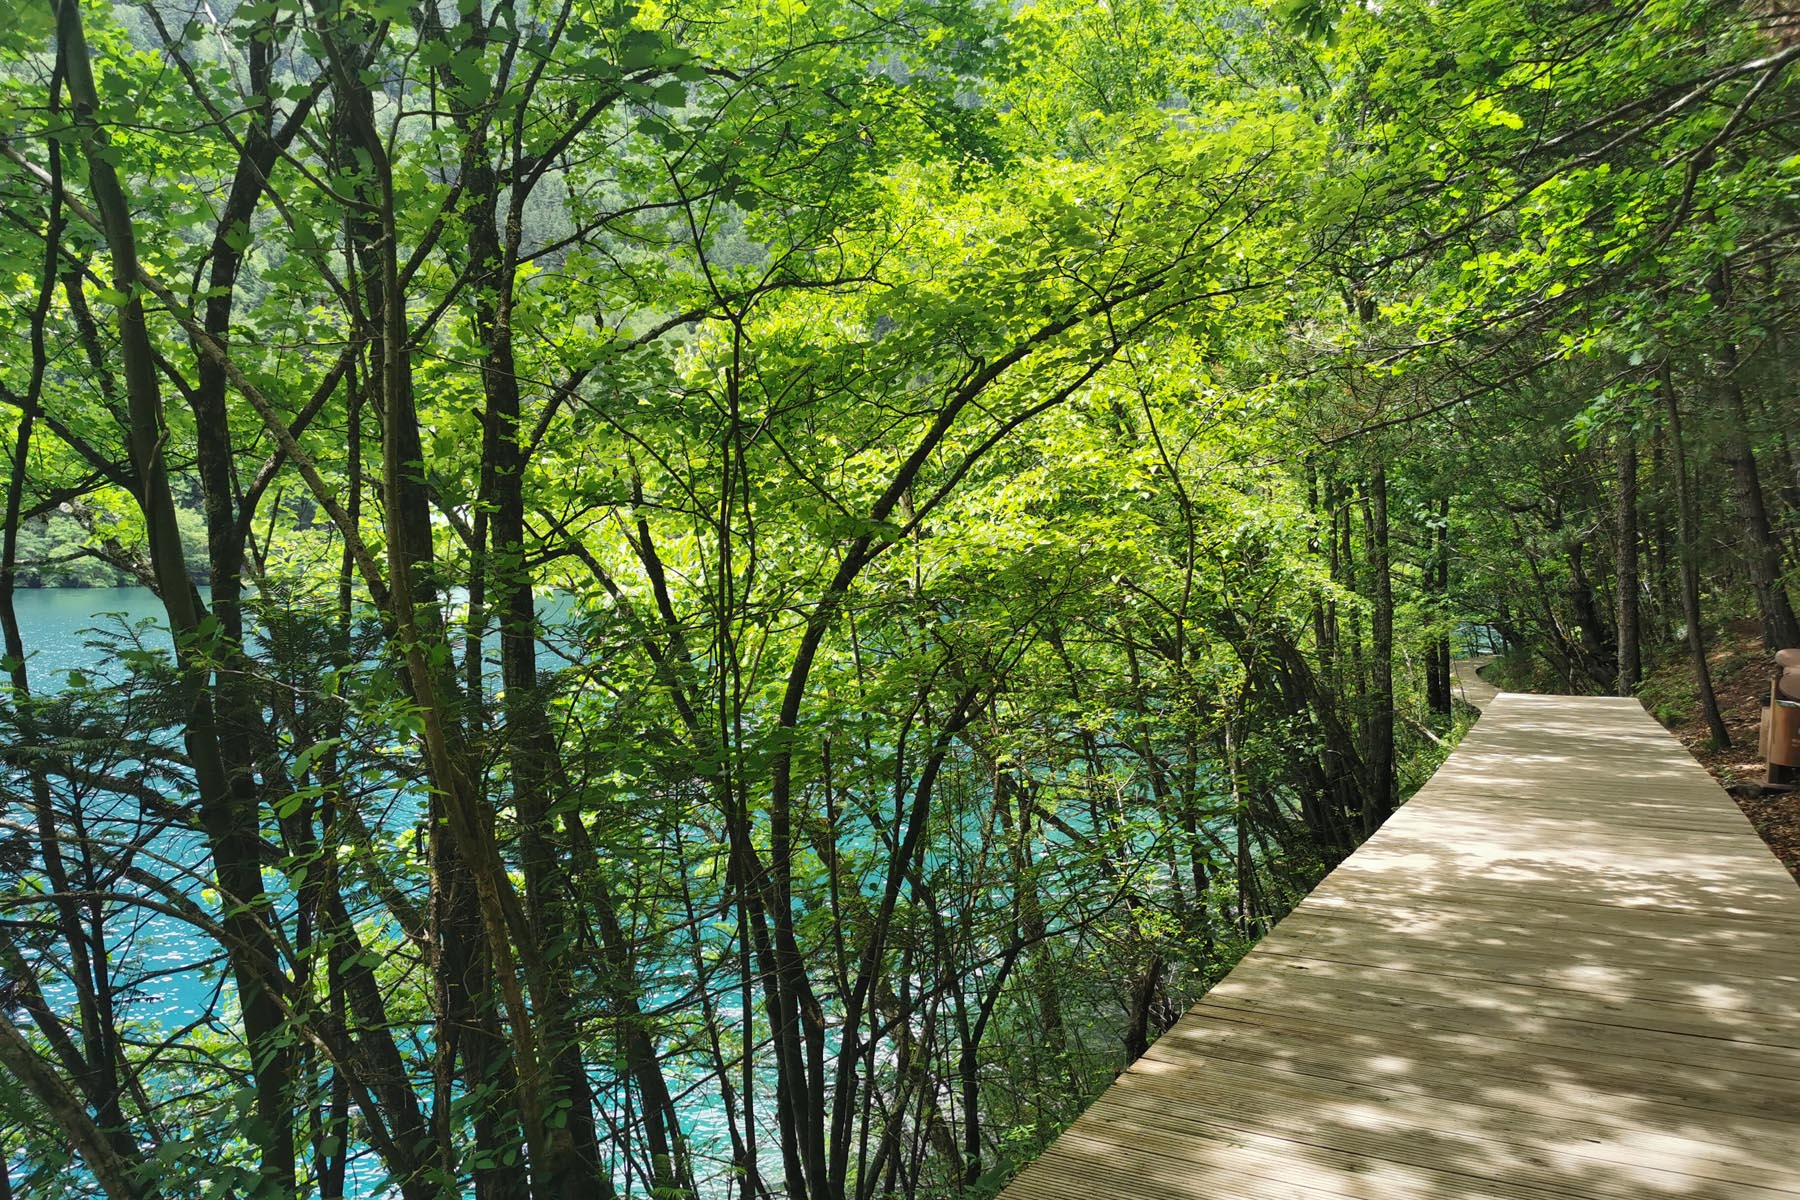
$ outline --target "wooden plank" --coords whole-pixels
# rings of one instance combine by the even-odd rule
[[[1711,1200],[1800,1198],[1800,918],[1800,894],[1726,795],[1633,700],[1495,695],[1459,663],[1458,684],[1485,714],[1440,772],[1006,1190],[1004,1199],[1281,1200],[1622,1200],[1661,1196]]]
[[[1146,1056],[1129,1068],[1133,1087],[1170,1105],[1190,1104],[1239,1112],[1249,1094],[1251,1110],[1266,1114],[1269,1104],[1279,1104],[1290,1120],[1297,1114],[1328,1125],[1344,1121],[1359,1129],[1415,1127],[1451,1135],[1496,1140],[1525,1149],[1575,1155],[1717,1181],[1791,1190],[1800,1189],[1800,1169],[1775,1140],[1750,1149],[1706,1139],[1706,1128],[1694,1128],[1691,1114],[1652,1114],[1643,1128],[1622,1130],[1595,1119],[1577,1105],[1498,1103],[1457,1084],[1435,1090],[1418,1086],[1417,1078],[1382,1084],[1307,1074],[1287,1064],[1221,1059],[1207,1063],[1207,1087],[1193,1086],[1197,1059],[1185,1056],[1174,1061]],[[1785,1128],[1771,1123],[1766,1131],[1771,1140],[1785,1135]]]
[[[1630,842],[1647,843],[1659,850],[1706,844],[1733,854],[1749,821],[1741,815],[1698,811],[1691,806],[1646,803],[1626,795],[1611,797],[1589,794],[1595,806],[1611,810],[1604,816],[1571,814],[1555,803],[1496,789],[1486,795],[1465,787],[1452,799],[1441,802],[1436,799],[1414,800],[1403,806],[1390,825],[1396,829],[1442,829],[1459,815],[1464,818],[1526,820],[1566,835],[1600,838],[1616,847]]]
[[[1626,867],[1617,852],[1578,852],[1562,847],[1499,846],[1493,841],[1473,847],[1450,862],[1438,847],[1422,840],[1381,846],[1354,854],[1333,872],[1360,881],[1408,876],[1412,891],[1427,896],[1439,891],[1582,909],[1592,907],[1702,916],[1710,920],[1740,919],[1800,934],[1800,912],[1783,911],[1794,888],[1791,877],[1754,880],[1747,869],[1734,876],[1730,859],[1662,856],[1663,871]]]
[[[1787,933],[1743,926],[1720,935],[1715,922],[1681,924],[1667,918],[1654,918],[1648,925],[1634,918],[1627,923],[1579,921],[1574,914],[1475,901],[1460,903],[1443,895],[1428,901],[1410,901],[1384,889],[1362,897],[1344,888],[1329,894],[1317,892],[1283,921],[1312,922],[1346,930],[1372,927],[1407,936],[1477,939],[1484,944],[1545,948],[1564,955],[1581,955],[1592,961],[1647,961],[1666,971],[1677,957],[1683,969],[1704,975],[1737,975],[1760,979],[1800,980],[1800,964],[1786,948],[1792,940]]]
[[[1480,977],[1429,970],[1420,965],[1406,967],[1345,962],[1305,954],[1302,947],[1288,953],[1278,946],[1259,946],[1255,952],[1273,960],[1214,989],[1207,999],[1217,1002],[1240,1000],[1265,1006],[1336,1004],[1350,996],[1360,1003],[1376,1000],[1416,1016],[1422,1008],[1448,1008],[1480,1019],[1489,1016],[1524,1027],[1550,1023],[1601,1026],[1602,1045],[1618,1039],[1608,1031],[1622,1029],[1671,1035],[1666,1052],[1713,1062],[1742,1056],[1779,1077],[1800,1076],[1800,1019],[1775,1007],[1763,1012],[1736,1005],[1699,1006],[1623,996],[1621,990],[1603,986],[1585,990],[1513,984]],[[1634,1051],[1648,1049],[1645,1039],[1631,1038]],[[1433,1014],[1431,1020],[1447,1022],[1453,1018]]]
[[[1392,911],[1399,917],[1427,913],[1491,914],[1496,921],[1519,920],[1537,925],[1547,939],[1571,933],[1606,938],[1636,937],[1696,949],[1703,948],[1779,957],[1793,963],[1794,933],[1785,926],[1674,912],[1647,912],[1627,907],[1599,905],[1568,905],[1552,909],[1517,894],[1440,890],[1410,890],[1392,881],[1354,879],[1337,872],[1325,880],[1306,900],[1304,906],[1314,911],[1345,905],[1368,911]],[[1679,961],[1672,950],[1669,961]]]
[[[1281,1056],[1293,1045],[1333,1050],[1364,1073],[1355,1077],[1385,1081],[1414,1073],[1448,1071],[1461,1076],[1468,1091],[1491,1089],[1496,1078],[1507,1090],[1524,1084],[1579,1098],[1580,1106],[1604,1106],[1607,1098],[1676,1105],[1722,1115],[1800,1122],[1800,1093],[1785,1079],[1745,1075],[1719,1068],[1701,1072],[1677,1069],[1662,1061],[1484,1034],[1392,1020],[1379,1025],[1359,1011],[1336,1023],[1203,1003],[1195,1008],[1200,1046],[1211,1051],[1222,1032],[1242,1023],[1255,1027],[1254,1035],[1237,1035],[1236,1047],[1250,1046],[1263,1059]],[[1148,1051],[1163,1056],[1182,1051],[1182,1040],[1162,1045],[1181,1030],[1180,1024]]]
[[[1121,1121],[1162,1119],[1163,1128],[1206,1136],[1215,1129],[1246,1137],[1272,1150],[1301,1154],[1315,1150],[1380,1159],[1420,1169],[1468,1173],[1549,1193],[1611,1195],[1615,1183],[1628,1182],[1643,1194],[1677,1194],[1689,1200],[1767,1200],[1800,1195],[1800,1182],[1787,1172],[1723,1181],[1696,1174],[1687,1159],[1670,1159],[1679,1169],[1650,1165],[1645,1155],[1601,1157],[1575,1152],[1554,1136],[1530,1142],[1514,1129],[1502,1133],[1478,1123],[1451,1131],[1440,1130],[1434,1121],[1375,1106],[1348,1105],[1320,1096],[1301,1097],[1301,1107],[1245,1099],[1242,1092],[1179,1098],[1140,1085],[1110,1089],[1097,1105]],[[1793,1184],[1790,1188],[1769,1186],[1772,1180]],[[1270,1092],[1268,1100],[1292,1100]]]
[[[1308,912],[1286,920],[1259,950],[1291,957],[1320,959],[1365,966],[1591,994],[1603,994],[1710,1010],[1720,1007],[1784,1019],[1790,1016],[1800,983],[1799,965],[1770,957],[1768,975],[1739,974],[1742,963],[1724,962],[1731,972],[1685,961],[1680,969],[1670,968],[1666,955],[1609,948],[1605,956],[1532,941],[1511,940],[1442,926],[1421,930],[1346,920],[1341,912],[1326,920]]]

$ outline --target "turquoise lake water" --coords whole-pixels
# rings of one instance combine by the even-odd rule
[[[146,588],[22,589],[14,598],[33,691],[43,696],[66,689],[72,671],[97,680],[125,674],[108,644],[132,628],[145,648],[172,649],[162,602]],[[200,963],[213,951],[184,924],[156,914],[142,916],[123,910],[108,923],[114,939],[110,955],[117,978],[143,978],[143,982],[120,991],[118,1011],[126,1021],[154,1023],[169,1031],[180,1029],[207,1012],[221,1013],[234,1002],[231,981],[218,964]],[[199,834],[165,829],[145,848],[138,865],[169,880],[181,879],[196,896],[209,880],[184,874],[208,860]],[[386,1194],[379,1171],[366,1162],[349,1164],[345,1191],[359,1200],[373,1200]],[[45,996],[50,1005],[72,1016],[73,989],[45,977]],[[30,1165],[19,1162],[13,1169],[21,1175]]]
[[[129,628],[154,623],[140,635],[146,645],[167,650],[172,644],[162,623],[165,611],[156,596],[145,588],[110,588],[102,589],[34,589],[17,592],[15,603],[33,691],[43,696],[65,689],[72,671],[97,678],[113,674],[118,666],[104,640]],[[179,970],[120,996],[122,1014],[133,1020],[153,1020],[175,1028],[212,1003],[220,982],[215,973]],[[195,960],[197,944],[185,925],[151,914],[137,928],[128,946],[132,965],[152,971],[176,969]],[[170,830],[159,836],[142,866],[172,879],[184,864],[197,862],[202,851],[199,835]],[[190,890],[197,892],[205,881],[194,879]]]
[[[45,692],[60,689],[69,670],[93,671],[108,666],[106,651],[89,644],[92,628],[116,628],[119,619],[132,624],[151,619],[161,625],[165,614],[161,602],[146,588],[46,589],[21,589],[14,599],[35,691]],[[159,642],[166,647],[169,643],[165,632]]]
[[[97,681],[126,674],[108,646],[131,628],[145,648],[171,649],[162,602],[144,587],[101,589],[26,589],[14,595],[33,691],[45,696],[68,688],[72,671]],[[125,989],[119,996],[121,1015],[130,1021],[152,1022],[167,1030],[179,1029],[206,1012],[223,1013],[232,1002],[232,983],[216,964],[196,965],[215,949],[182,924],[163,916],[114,918],[113,966],[121,977],[147,976],[142,984]],[[189,868],[203,870],[207,859],[200,835],[165,829],[146,848],[139,865],[172,880]],[[684,1106],[684,1125],[697,1153],[721,1148],[726,1142],[724,1105],[715,1098],[704,1101],[702,1091]],[[373,1200],[388,1193],[371,1159],[351,1163],[346,1192],[360,1200]],[[73,989],[57,983],[54,972],[44,973],[45,994],[52,1006],[73,1013]],[[570,616],[567,597],[546,597],[541,614],[550,623]],[[672,1087],[694,1086],[705,1072],[688,1073],[672,1062]],[[186,884],[196,897],[209,880],[195,875]],[[669,1000],[681,994],[688,980],[671,980]],[[657,995],[647,997],[654,1008]]]

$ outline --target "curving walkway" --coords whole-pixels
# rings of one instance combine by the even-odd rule
[[[1501,694],[1459,672],[1466,696],[1486,713],[1435,777],[1266,938],[1003,1193],[1004,1200],[1298,1200],[1315,1197],[1351,1200],[1781,1200],[1800,1191],[1800,892],[1718,785],[1634,700]]]
[[[1499,695],[1498,690],[1479,675],[1480,669],[1494,660],[1492,655],[1475,658],[1455,660],[1452,664],[1453,681],[1458,697],[1477,709],[1482,709]]]

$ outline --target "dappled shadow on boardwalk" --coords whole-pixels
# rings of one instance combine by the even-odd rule
[[[1136,1197],[1488,1200],[1492,1198],[1800,1198],[1800,988],[1800,896],[1726,795],[1632,700],[1501,695],[1433,781],[1347,861],[1010,1187],[1006,1200]]]

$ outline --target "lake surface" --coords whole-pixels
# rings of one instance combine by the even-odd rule
[[[43,696],[66,690],[72,673],[97,678],[123,672],[106,640],[135,627],[147,648],[172,649],[161,601],[147,588],[21,589],[14,599],[33,692]],[[119,996],[121,1014],[130,1020],[159,1022],[166,1028],[177,1028],[218,1001],[220,986],[229,994],[230,983],[211,971],[180,970],[204,954],[186,924],[157,914],[145,915],[117,948],[136,973],[170,971],[148,986],[131,988]],[[177,876],[176,865],[205,861],[201,835],[171,828],[156,838],[138,865],[167,879]],[[69,990],[48,986],[45,993],[54,1004],[61,994],[73,1000]],[[103,824],[106,814],[88,808],[84,814]],[[135,809],[117,823],[125,828],[135,824]],[[206,881],[194,878],[188,891],[197,894]]]
[[[72,672],[99,680],[125,674],[110,645],[129,629],[146,649],[173,650],[162,601],[146,587],[21,589],[14,599],[33,692],[44,696],[68,689]],[[144,983],[124,990],[119,997],[120,1014],[128,1021],[154,1023],[171,1032],[210,1012],[223,1016],[235,1008],[234,986],[221,964],[200,964],[217,949],[192,933],[187,925],[158,914],[143,915],[122,911],[108,922],[116,940],[110,951],[115,972],[122,978],[146,978]],[[138,865],[167,879],[179,878],[182,867],[209,863],[200,834],[168,828],[147,845]],[[386,1194],[381,1173],[366,1160],[348,1164],[346,1193],[357,1200],[373,1200]],[[66,1013],[74,1010],[73,988],[47,977],[44,990],[50,1005]],[[209,880],[195,877],[186,883],[197,899]],[[270,874],[268,881],[279,888],[279,878]]]
[[[98,681],[125,675],[112,647],[130,630],[145,649],[173,650],[162,603],[149,588],[22,589],[14,595],[32,690],[41,696],[61,692],[70,687],[72,673]],[[217,949],[174,919],[122,909],[109,923],[114,935],[111,957],[119,978],[145,978],[143,984],[120,991],[120,1016],[175,1031],[208,1012],[224,1017],[235,1009],[234,985],[219,964],[199,964]],[[146,847],[138,865],[167,879],[177,878],[182,864],[202,868],[209,860],[199,833],[167,828]],[[683,1120],[695,1148],[715,1149],[727,1143],[724,1104],[703,1090],[684,1105]],[[357,1200],[374,1200],[387,1194],[382,1173],[365,1160],[351,1162],[345,1191]],[[54,1009],[73,1015],[74,989],[52,972],[45,972],[45,996]],[[569,596],[546,596],[539,612],[549,624],[565,622],[573,612]],[[671,1086],[694,1085],[704,1073],[687,1074],[671,1063]],[[648,995],[649,1004],[679,996],[683,984],[674,981],[667,996]],[[187,888],[198,900],[209,879],[189,879]],[[121,833],[136,820],[135,808],[118,821]],[[285,880],[273,872],[266,879],[278,891],[285,891]]]
[[[64,688],[68,671],[97,672],[112,667],[107,649],[92,644],[93,629],[116,631],[125,626],[153,620],[158,628],[152,640],[165,649],[172,645],[164,626],[165,613],[161,601],[148,588],[130,587],[126,588],[58,588],[24,589],[15,593],[14,604],[19,620],[34,692],[51,692]]]

